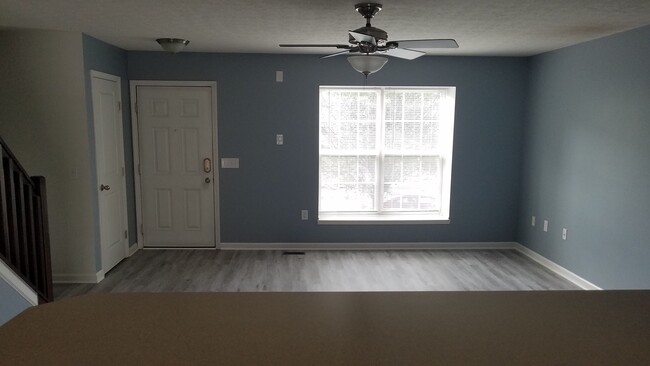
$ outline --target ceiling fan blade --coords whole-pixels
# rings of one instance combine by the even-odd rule
[[[351,47],[350,45],[334,44],[281,44],[278,46],[283,47],[330,47],[334,47],[343,49],[344,48],[346,49]]]
[[[408,40],[392,41],[389,43],[396,43],[398,48],[459,48],[458,43],[453,39],[423,39],[421,40]]]
[[[393,49],[389,49],[385,51],[386,55],[404,59],[412,60],[421,56],[425,55],[425,52],[420,51],[401,48],[395,48]]]
[[[349,35],[354,38],[357,42],[365,42],[370,43],[374,45],[376,45],[376,41],[375,37],[357,32],[349,31]]]
[[[348,50],[344,50],[346,51],[342,51],[327,55],[320,57],[322,59],[328,58],[345,54],[349,54],[351,52]]]

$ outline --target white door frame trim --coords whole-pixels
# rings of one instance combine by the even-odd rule
[[[216,81],[171,81],[149,80],[130,80],[130,93],[131,111],[134,170],[135,199],[137,227],[138,249],[143,249],[144,245],[144,240],[142,223],[143,223],[141,180],[139,172],[140,159],[139,146],[139,139],[138,116],[136,105],[137,99],[137,87],[142,86],[150,86],[159,87],[163,86],[172,87],[210,87],[212,100],[212,125],[213,129],[212,140],[212,162],[214,177],[213,181],[214,213],[215,247],[210,249],[220,249],[220,228],[219,183],[218,146],[217,101],[217,85]]]
[[[124,133],[122,111],[122,97],[121,93],[122,89],[121,78],[118,76],[94,70],[90,70],[91,88],[91,99],[94,100],[92,84],[92,79],[95,78],[103,79],[115,82],[117,86],[117,94],[116,99],[120,105],[119,112],[119,117],[122,128],[122,133],[120,137],[122,146],[122,162],[124,169],[126,166],[126,157],[124,153]],[[123,226],[128,232],[128,210],[126,178],[124,173],[121,180],[122,188],[123,216]],[[104,266],[103,262],[104,248],[101,244],[101,214],[99,214],[100,207],[100,199],[99,194],[96,190],[97,200],[100,230],[100,255],[102,266],[100,272],[104,273],[107,269]],[[129,245],[128,234],[124,246],[124,258],[122,259],[129,257]],[[98,180],[99,178],[99,164],[97,164],[97,152],[95,155],[95,173]],[[97,142],[97,136],[94,132],[95,140],[91,142],[95,145],[95,152],[96,152]],[[94,116],[94,110],[93,113],[93,131],[95,131],[96,122]],[[102,280],[98,279],[97,283]]]

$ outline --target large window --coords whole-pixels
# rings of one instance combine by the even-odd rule
[[[455,87],[428,87],[424,88],[386,87],[351,88],[346,87],[320,87],[319,150],[319,223],[336,222],[448,222],[454,114]]]

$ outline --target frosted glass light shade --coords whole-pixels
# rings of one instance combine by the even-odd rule
[[[386,57],[378,56],[366,55],[361,56],[349,56],[347,59],[348,61],[355,70],[367,76],[372,73],[379,71],[386,63],[388,61]]]
[[[184,49],[186,45],[190,42],[189,40],[174,38],[160,38],[156,40],[161,46],[165,51],[173,53],[178,53]]]

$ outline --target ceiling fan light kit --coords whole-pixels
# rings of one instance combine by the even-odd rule
[[[369,74],[379,71],[388,60],[384,55],[403,59],[412,60],[427,53],[414,49],[421,48],[458,48],[457,42],[452,39],[429,39],[394,41],[388,41],[387,31],[371,26],[371,19],[383,8],[382,4],[376,3],[357,3],[354,9],[366,19],[366,26],[348,32],[348,44],[280,44],[279,47],[333,47],[344,50],[320,58],[327,58],[347,54],[359,54],[348,57],[348,60],[354,69],[362,73],[367,77]]]
[[[360,56],[349,56],[347,59],[348,61],[355,70],[365,75],[366,77],[370,74],[377,72],[387,63],[388,59],[382,56],[366,55]]]
[[[190,41],[188,40],[176,38],[158,38],[156,40],[165,51],[175,54],[181,52]]]

